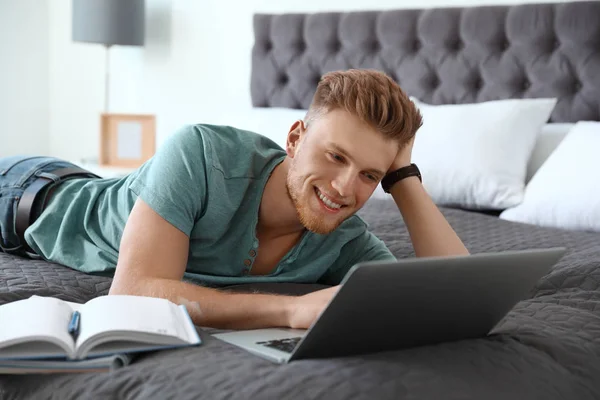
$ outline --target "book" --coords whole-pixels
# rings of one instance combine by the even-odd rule
[[[34,295],[27,299],[15,301],[0,306],[0,373],[55,372],[93,371],[114,369],[129,365],[136,353],[200,345],[201,340],[185,307],[160,298],[124,295],[108,295],[95,298],[83,304],[70,302],[55,298]]]
[[[4,366],[0,360],[0,374],[33,374],[68,373],[91,372],[104,372],[117,369],[128,365],[132,362],[134,358],[133,354],[116,354],[109,356],[93,358],[85,360],[60,361],[58,360],[33,360],[29,359],[21,360],[12,359],[9,363],[10,366]]]

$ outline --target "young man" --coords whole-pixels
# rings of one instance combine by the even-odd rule
[[[393,80],[382,73],[363,69],[329,73],[322,77],[305,120],[292,123],[285,150],[263,136],[229,127],[206,125],[188,126],[170,137],[153,158],[125,179],[78,178],[61,181],[44,194],[46,206],[25,232],[24,239],[36,255],[81,271],[114,275],[110,293],[162,297],[186,306],[197,325],[227,328],[251,328],[277,326],[307,329],[327,304],[347,270],[359,261],[395,259],[385,245],[366,229],[366,225],[355,213],[364,205],[380,182],[389,190],[403,216],[417,256],[434,256],[468,254],[467,250],[422,187],[417,168],[411,164],[412,143],[422,120],[419,111]],[[210,286],[250,282],[321,282],[333,287],[297,297],[224,292]],[[32,172],[41,169],[37,163],[24,175],[13,176],[12,181],[30,184]],[[12,245],[20,245],[12,234]],[[187,277],[201,284],[189,283]]]

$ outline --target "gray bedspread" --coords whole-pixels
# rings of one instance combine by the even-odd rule
[[[25,376],[0,376],[0,399],[226,399],[445,399],[570,399],[575,400],[600,399],[600,234],[549,229],[503,221],[495,217],[460,210],[442,209],[445,215],[472,253],[514,249],[565,246],[570,250],[550,273],[539,282],[529,299],[519,303],[495,329],[495,334],[485,338],[369,355],[325,360],[298,361],[287,365],[276,365],[211,337],[209,331],[200,329],[204,344],[197,348],[158,352],[144,355],[131,365],[115,372],[74,375]],[[29,297],[34,294],[82,302],[108,292],[111,279],[85,275],[51,263],[27,260],[0,254],[0,304]],[[390,201],[371,200],[361,212],[373,229],[400,259],[413,256],[409,238],[395,205]],[[313,285],[256,285],[259,289],[280,292],[303,293],[318,288]]]

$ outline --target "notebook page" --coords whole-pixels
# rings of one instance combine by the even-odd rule
[[[64,300],[62,300],[62,302],[70,307],[72,311],[80,311],[80,308],[84,305],[80,303],[71,302]],[[43,296],[33,295],[32,294],[31,298],[44,298]]]
[[[177,337],[185,341],[191,341],[184,326],[176,305],[164,299],[138,296],[116,295],[98,297],[90,301],[81,308],[82,319],[80,335],[77,342],[78,345],[96,334],[113,331],[129,331],[158,334]],[[135,335],[131,335],[132,340],[135,340]]]
[[[71,308],[61,300],[49,297],[41,297],[35,296],[28,299],[13,302],[5,304],[0,307],[0,346],[2,348],[2,343],[19,338],[28,338],[32,340],[39,340],[39,338],[50,336],[54,337],[64,343],[63,348],[71,348],[74,342],[68,332],[68,326],[72,312]],[[55,347],[49,346],[50,352],[42,352],[38,347],[32,347],[32,351],[36,354],[42,355],[57,352]],[[0,348],[0,358],[3,350]]]

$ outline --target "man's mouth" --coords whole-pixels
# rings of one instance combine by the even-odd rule
[[[320,191],[316,186],[315,188],[315,192],[322,206],[327,210],[331,212],[338,212],[341,208],[346,207],[348,206],[344,204],[337,203],[330,199],[322,193]]]

